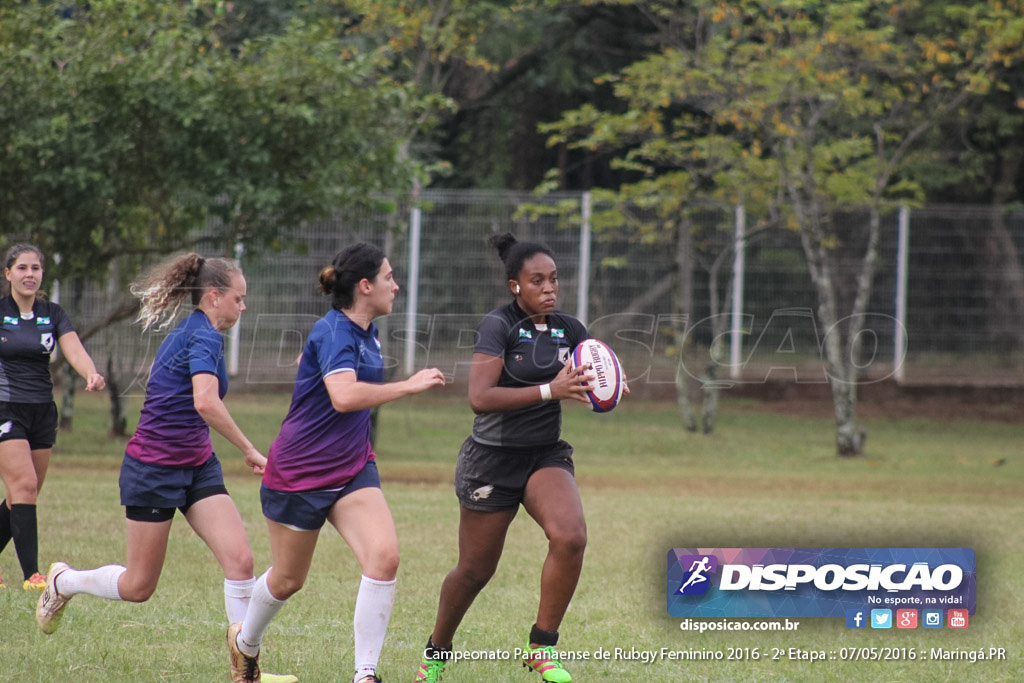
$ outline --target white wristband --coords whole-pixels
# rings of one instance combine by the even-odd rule
[[[543,401],[550,401],[552,398],[550,382],[545,384],[539,386],[540,390],[541,397]]]

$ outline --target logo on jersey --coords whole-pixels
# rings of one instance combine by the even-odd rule
[[[567,347],[558,347],[558,356],[559,362],[563,365],[568,362],[570,354],[570,349]]]
[[[52,333],[44,333],[40,335],[40,342],[48,354],[52,351],[54,347],[54,339]]]
[[[565,339],[565,334],[564,329],[556,328],[551,328],[550,333],[552,338],[561,339]]]
[[[51,325],[51,321],[49,317],[43,317],[41,316],[37,318],[37,326],[47,326]]]
[[[519,340],[525,339],[532,340],[532,331],[521,328],[519,330]]]
[[[19,320],[17,317],[9,316],[3,316],[3,324],[17,327],[19,324]]]

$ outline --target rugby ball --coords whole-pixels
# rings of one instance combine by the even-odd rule
[[[588,362],[591,366],[590,372],[596,376],[595,380],[589,383],[589,389],[586,395],[589,400],[588,405],[595,412],[609,412],[615,408],[622,396],[624,385],[622,369],[618,359],[610,347],[599,340],[590,338],[579,343],[570,356],[573,369]]]

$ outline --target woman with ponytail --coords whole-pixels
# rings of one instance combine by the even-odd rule
[[[261,492],[263,512],[268,521],[273,564],[256,582],[248,613],[228,631],[233,681],[258,681],[260,644],[267,626],[287,600],[304,586],[322,525],[329,522],[351,548],[362,570],[353,619],[355,683],[380,682],[377,667],[392,609],[399,556],[397,534],[381,485],[370,437],[371,408],[445,384],[444,375],[436,368],[423,369],[403,381],[385,383],[383,357],[374,318],[391,313],[398,286],[388,259],[377,247],[360,243],[344,248],[320,274],[320,290],[331,297],[331,310],[313,326],[300,358],[291,404],[279,434],[271,446]]]
[[[552,251],[541,243],[517,241],[512,234],[493,235],[490,242],[505,266],[505,285],[512,301],[486,315],[478,326],[469,382],[469,400],[475,416],[472,432],[460,449],[455,474],[455,490],[460,503],[458,562],[442,582],[437,616],[414,681],[425,683],[441,681],[452,658],[454,634],[474,601],[496,571],[508,529],[521,505],[545,533],[548,552],[541,571],[539,603],[536,620],[522,643],[527,646],[521,664],[548,683],[568,683],[573,679],[558,658],[559,628],[580,577],[587,539],[586,524],[574,473],[573,447],[561,438],[561,400],[587,401],[585,382],[595,380],[588,363],[575,368],[568,362],[572,351],[589,333],[578,319],[556,309],[559,276]]]
[[[165,338],[155,356],[137,429],[127,445],[120,476],[121,502],[126,511],[127,545],[125,565],[114,564],[88,570],[74,570],[62,561],[50,566],[48,584],[38,603],[35,617],[43,633],[52,634],[58,627],[69,599],[83,593],[116,601],[145,602],[154,594],[163,567],[173,518],[177,509],[210,549],[224,573],[224,597],[229,624],[243,618],[255,583],[254,560],[242,520],[225,486],[222,470],[209,436],[211,427],[238,449],[255,476],[263,474],[267,460],[238,427],[222,401],[228,388],[222,333],[235,325],[245,308],[247,283],[239,267],[229,260],[190,253],[167,260],[144,275],[131,289],[141,304],[139,318],[144,330],[168,328],[186,297],[194,308]],[[296,681],[294,677],[267,676],[264,681]]]

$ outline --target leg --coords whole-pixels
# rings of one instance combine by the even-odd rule
[[[160,522],[145,522],[127,519],[127,546],[126,569],[117,581],[117,590],[122,600],[133,602],[144,602],[150,598],[156,589],[165,559],[172,520]]]
[[[41,630],[48,635],[57,630],[67,603],[74,595],[87,594],[108,599],[135,602],[145,602],[152,595],[158,582],[166,552],[167,542],[172,521],[146,522],[129,519],[127,523],[127,567],[119,565],[109,565],[89,570],[76,570],[59,561],[50,567],[50,577],[36,606],[36,619]]]
[[[39,573],[38,560],[38,542],[37,505],[38,493],[47,470],[51,452],[50,448],[30,450],[29,441],[22,439],[10,439],[0,443],[0,475],[7,489],[6,508],[0,518],[5,521],[0,531],[0,551],[12,538],[25,580],[30,581]],[[39,580],[40,590],[46,585],[43,580]]]
[[[267,519],[273,562],[272,567],[257,580],[253,592],[252,599],[238,634],[236,647],[244,654],[256,658],[266,629],[285,601],[301,589],[307,577],[320,530],[299,531]]]
[[[251,549],[242,519],[229,495],[217,494],[197,501],[189,507],[185,515],[187,521],[197,534],[212,551],[226,578],[232,580],[252,579],[254,562]]]
[[[442,648],[451,646],[455,632],[475,598],[494,574],[502,552],[508,528],[515,516],[518,508],[489,512],[473,510],[462,507],[460,511],[459,540],[459,557],[456,567],[451,570],[442,583],[438,611],[431,640],[433,644]]]
[[[587,538],[586,525],[576,481],[568,471],[557,468],[543,468],[534,473],[527,484],[523,506],[545,532],[549,545],[541,576],[541,594],[536,626],[544,631],[557,632],[577,585],[581,572]]]
[[[342,497],[332,506],[328,519],[352,549],[362,570],[362,575],[356,601],[353,622],[353,633],[355,649],[355,673],[353,681],[374,680],[394,603],[397,568],[399,561],[398,539],[391,514],[381,489],[376,487],[360,488]]]

